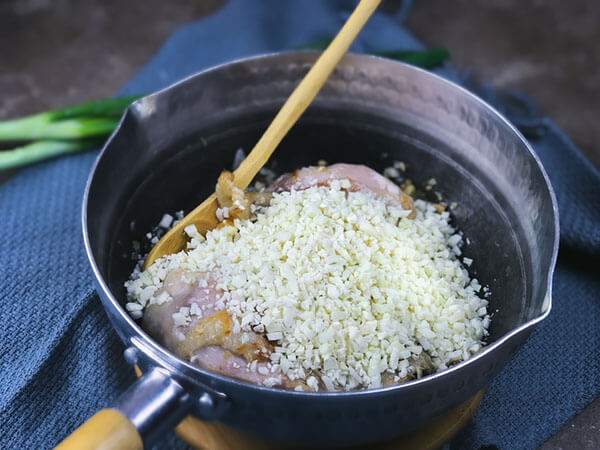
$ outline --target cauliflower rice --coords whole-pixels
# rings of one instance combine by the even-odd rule
[[[235,219],[232,225],[209,231],[204,238],[193,226],[185,228],[190,240],[186,251],[160,258],[146,272],[137,271],[126,284],[129,300],[127,308],[134,318],[140,318],[146,305],[170,301],[165,291],[156,296],[168,272],[175,269],[215,273],[223,293],[218,305],[232,314],[236,328],[263,333],[276,347],[270,358],[272,364],[291,379],[305,379],[309,385],[314,384],[311,370],[319,370],[327,390],[380,387],[383,373],[393,374],[395,382],[415,374],[414,361],[423,350],[430,355],[436,370],[441,370],[454,363],[468,358],[481,348],[490,322],[486,300],[477,295],[482,288],[476,279],[472,279],[459,260],[462,238],[449,223],[449,213],[436,211],[433,205],[420,200],[415,201],[416,218],[408,219],[409,212],[364,192],[348,192],[349,180],[333,180],[328,187],[312,187],[305,190],[275,193],[268,207],[253,207],[254,217],[246,220]],[[177,321],[185,321],[188,311],[179,311]]]

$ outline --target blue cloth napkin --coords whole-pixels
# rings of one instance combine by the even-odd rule
[[[79,218],[84,185],[96,152],[88,152],[41,163],[22,171],[0,187],[0,302],[0,421],[0,448],[51,448],[100,407],[108,407],[135,378],[122,358],[123,347],[111,327],[94,291],[93,280],[83,249]],[[547,439],[600,392],[600,278],[597,270],[600,259],[600,174],[586,161],[565,135],[549,120],[535,117],[517,97],[501,96],[489,89],[472,87],[512,118],[527,134],[548,171],[559,200],[562,227],[560,256],[554,284],[554,308],[550,317],[539,326],[509,365],[493,380],[472,422],[449,444],[453,448],[477,448],[483,445],[495,445],[500,448],[533,448]],[[120,93],[142,93],[156,90],[206,67],[245,56],[291,48],[334,35],[348,15],[353,5],[343,1],[257,1],[231,0],[211,17],[180,27],[149,63]],[[424,46],[402,27],[396,18],[376,12],[358,39],[352,51],[420,49]],[[157,445],[161,448],[186,448],[171,434]],[[464,82],[454,70],[440,71],[445,76]]]

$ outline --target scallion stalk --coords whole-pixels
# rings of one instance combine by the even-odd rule
[[[24,141],[44,139],[58,139],[63,140],[70,139],[74,140],[84,138],[107,135],[113,131],[118,123],[118,119],[112,118],[91,118],[85,117],[54,121],[47,119],[51,113],[45,113],[23,118],[0,122],[0,141]]]
[[[84,103],[61,109],[39,113],[25,117],[0,122],[0,142],[23,142],[21,146],[6,150],[0,150],[0,170],[18,167],[33,163],[50,157],[92,148],[98,146],[117,126],[121,115],[128,106],[141,96],[128,96],[108,99]]]
[[[129,104],[141,96],[130,96],[128,97],[120,97],[84,103],[65,108],[40,113],[17,119],[0,122],[0,141],[15,141],[45,139],[76,139],[109,134],[116,126],[120,117]]]
[[[23,166],[56,156],[92,148],[96,145],[98,145],[98,141],[90,140],[70,140],[66,141],[54,140],[41,140],[8,150],[0,151],[0,170],[9,169]]]

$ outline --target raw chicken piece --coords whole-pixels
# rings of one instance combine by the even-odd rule
[[[216,288],[216,281],[207,273],[192,273],[176,269],[167,275],[162,287],[172,298],[169,302],[151,305],[146,309],[143,319],[143,328],[158,341],[171,351],[202,368],[235,378],[257,384],[272,386],[282,386],[291,390],[300,385],[304,390],[311,390],[300,380],[292,381],[278,370],[271,372],[268,357],[272,350],[272,346],[263,335],[244,331],[233,332],[233,322],[228,312],[218,306],[223,292]],[[201,311],[201,315],[190,315],[190,323],[175,325],[173,317],[183,307]],[[251,362],[257,360],[252,370]]]
[[[363,165],[359,165],[339,163],[326,167],[307,167],[299,169],[291,173],[280,176],[267,190],[271,192],[277,192],[288,191],[292,189],[301,190],[314,186],[327,186],[331,180],[348,179],[351,183],[350,191],[370,192],[391,204],[397,204],[408,210],[414,210],[411,197],[404,193],[398,186],[375,171]]]
[[[143,317],[142,325],[144,329],[171,351],[175,352],[179,341],[177,335],[183,336],[199,319],[216,313],[219,309],[215,306],[223,293],[216,289],[216,282],[210,278],[210,274],[186,272],[182,270],[175,270],[168,273],[164,281],[162,290],[167,292],[173,300],[160,304],[154,304],[147,307]],[[182,307],[192,308],[192,304],[196,304],[202,316],[192,315],[190,324],[176,327],[173,321],[173,314],[178,313]]]
[[[247,362],[251,362],[255,360],[267,360],[273,349],[271,345],[264,336],[253,332],[239,330],[235,332],[231,315],[225,310],[221,310],[209,316],[197,321],[185,334],[185,338],[176,345],[176,353],[186,359],[190,359],[193,354],[198,348],[202,348],[208,346],[217,346],[243,357]]]
[[[247,363],[245,359],[226,350],[218,346],[207,346],[196,350],[190,360],[192,363],[196,364],[205,369],[218,373],[257,384],[262,384],[265,380],[265,374],[268,378],[269,372],[266,363],[260,362],[256,364],[254,370],[250,369],[251,364]],[[274,384],[282,385],[282,380],[281,373],[277,373],[270,377],[279,380]],[[261,372],[257,371],[260,366]]]
[[[281,386],[287,389],[295,389],[299,387],[304,391],[312,390],[301,380],[291,380],[286,376],[281,374],[279,370],[272,372],[268,364],[263,361],[257,361],[255,365],[248,363],[241,357],[231,353],[218,346],[208,346],[196,350],[194,354],[191,358],[191,362],[205,369],[224,375],[253,383],[271,386]]]

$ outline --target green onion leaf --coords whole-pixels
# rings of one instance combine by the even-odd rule
[[[134,101],[142,97],[139,95],[137,96],[119,97],[102,100],[88,102],[49,112],[52,121],[61,120],[69,118],[82,117],[120,117],[126,108]]]
[[[448,50],[444,48],[434,48],[424,51],[391,51],[373,52],[375,55],[397,60],[420,67],[427,69],[432,69],[442,65],[450,56]]]

